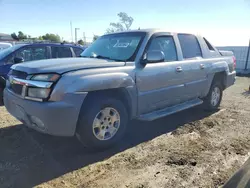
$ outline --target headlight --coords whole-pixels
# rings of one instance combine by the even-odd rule
[[[42,88],[28,88],[28,97],[43,99],[44,99],[48,98],[50,93],[50,89]]]
[[[60,75],[56,74],[39,74],[37,75],[33,75],[31,78],[31,80],[39,81],[56,82],[60,77]]]

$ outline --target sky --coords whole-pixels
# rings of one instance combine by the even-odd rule
[[[88,41],[92,41],[93,35],[100,35],[104,34],[110,23],[118,21],[117,13],[124,12],[135,19],[130,29],[147,28],[160,28],[175,32],[187,32],[196,34],[200,34],[207,38],[211,43],[217,46],[222,46],[233,45],[238,46],[243,45],[247,46],[250,38],[250,0],[157,0],[0,0],[0,33],[5,33],[10,34],[14,32],[22,31],[26,34],[36,37],[48,33],[54,33],[60,35],[65,40],[72,41],[70,23],[72,21],[72,28],[81,28],[78,32],[78,39],[83,38],[84,31]]]

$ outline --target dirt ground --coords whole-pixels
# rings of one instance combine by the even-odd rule
[[[127,133],[122,143],[107,151],[96,153],[87,150],[81,146],[75,138],[61,138],[44,135],[27,128],[8,114],[4,107],[0,107],[0,187],[32,187],[36,186],[41,188],[62,187],[106,187],[110,188],[123,187],[141,188],[154,187],[173,187],[177,188],[186,187],[221,187],[247,159],[250,155],[250,94],[243,89],[249,88],[250,78],[238,77],[235,85],[225,91],[221,107],[219,111],[212,113],[205,112],[199,107],[191,109],[151,122],[134,121],[130,123]]]

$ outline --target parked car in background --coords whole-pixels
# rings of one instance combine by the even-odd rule
[[[217,110],[222,98],[223,90],[234,84],[236,74],[235,70],[236,62],[232,53],[221,53],[204,38],[190,34],[174,33],[158,30],[137,30],[105,35],[99,38],[81,54],[82,58],[72,59],[67,58],[54,60],[37,61],[32,63],[18,64],[12,66],[4,93],[5,106],[10,113],[25,124],[30,127],[44,133],[59,136],[72,136],[76,135],[81,142],[88,147],[101,148],[106,148],[118,142],[124,134],[128,121],[132,119],[151,121],[204,103],[204,107],[209,110]]]
[[[12,44],[10,43],[0,42],[0,51],[8,48],[12,47]]]
[[[33,43],[29,44],[18,44],[12,47],[0,51],[0,103],[2,102],[3,90],[5,86],[7,75],[10,70],[10,67],[14,64],[31,61],[37,60],[41,60],[55,58],[75,57],[79,57],[82,52],[83,52],[85,48],[77,45],[68,44],[60,43]]]

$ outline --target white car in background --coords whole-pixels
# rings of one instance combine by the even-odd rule
[[[6,49],[13,46],[11,45],[13,44],[8,43],[0,42],[0,51],[4,49]]]

